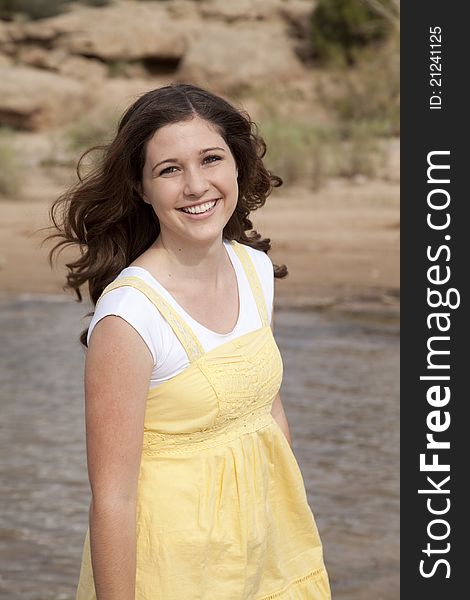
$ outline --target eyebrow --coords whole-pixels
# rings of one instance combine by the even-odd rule
[[[174,158],[169,158],[156,163],[152,168],[152,172],[159,166],[165,163],[179,162],[178,161],[178,159]],[[198,154],[201,155],[209,151],[219,150],[223,152],[226,150],[220,147],[209,147],[211,148],[207,148],[200,150]]]

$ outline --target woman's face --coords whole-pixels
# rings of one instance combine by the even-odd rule
[[[157,130],[147,144],[145,163],[142,176],[142,189],[144,201],[150,204],[158,217],[163,241],[208,243],[222,237],[223,229],[235,210],[238,198],[237,167],[233,156],[228,146],[212,124],[198,117],[165,126]]]

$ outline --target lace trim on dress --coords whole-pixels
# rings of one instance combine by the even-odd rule
[[[218,420],[227,422],[238,418],[241,409],[247,412],[256,409],[258,405],[270,402],[281,386],[283,371],[282,359],[278,348],[275,342],[270,328],[266,326],[259,330],[255,338],[251,341],[253,352],[246,352],[246,339],[242,344],[234,340],[233,345],[234,349],[224,362],[209,361],[203,356],[198,364],[200,369],[213,384],[219,395],[223,400],[223,409],[218,416]]]
[[[271,412],[271,402],[228,423],[224,423],[217,427],[211,428],[210,432],[206,430],[195,431],[190,433],[171,434],[153,431],[144,431],[142,452],[146,455],[171,456],[177,454],[189,454],[194,455],[196,452],[226,444],[237,439],[242,435],[254,432],[273,425],[273,418]]]
[[[292,587],[308,580],[313,579],[320,579],[326,576],[326,568],[323,566],[312,571],[306,575],[297,579],[293,581],[284,589],[269,595],[263,597],[258,600],[272,600],[277,599],[281,600],[284,595],[290,591]],[[330,596],[327,597],[330,598]]]
[[[261,320],[263,325],[269,325],[268,314],[265,300],[261,284],[256,270],[245,246],[242,244],[233,240],[231,244],[243,266],[252,290],[257,305]]]

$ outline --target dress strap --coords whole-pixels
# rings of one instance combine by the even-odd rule
[[[244,269],[252,291],[258,310],[263,327],[269,325],[268,313],[267,309],[266,302],[260,280],[255,268],[252,260],[245,246],[237,241],[233,240],[230,242],[232,247],[240,260]]]
[[[167,301],[163,297],[144,281],[140,278],[135,276],[127,276],[115,280],[105,287],[97,302],[99,302],[103,295],[117,288],[124,286],[129,286],[139,290],[150,300],[168,323],[186,351],[189,361],[192,362],[204,354],[204,350],[198,339],[192,330]]]

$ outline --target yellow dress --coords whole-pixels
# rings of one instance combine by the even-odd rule
[[[287,439],[271,414],[272,402],[280,388],[282,377],[282,360],[271,330],[261,285],[249,254],[242,244],[231,242],[245,270],[261,317],[262,327],[242,335],[206,352],[193,332],[167,301],[141,279],[134,276],[116,279],[102,293],[129,284],[147,295],[171,326],[188,354],[189,367],[148,392],[136,512],[137,535],[136,600],[327,600],[331,598],[329,583],[323,560],[322,547],[313,515],[309,506],[300,469]],[[88,528],[85,539],[76,600],[95,600]]]

